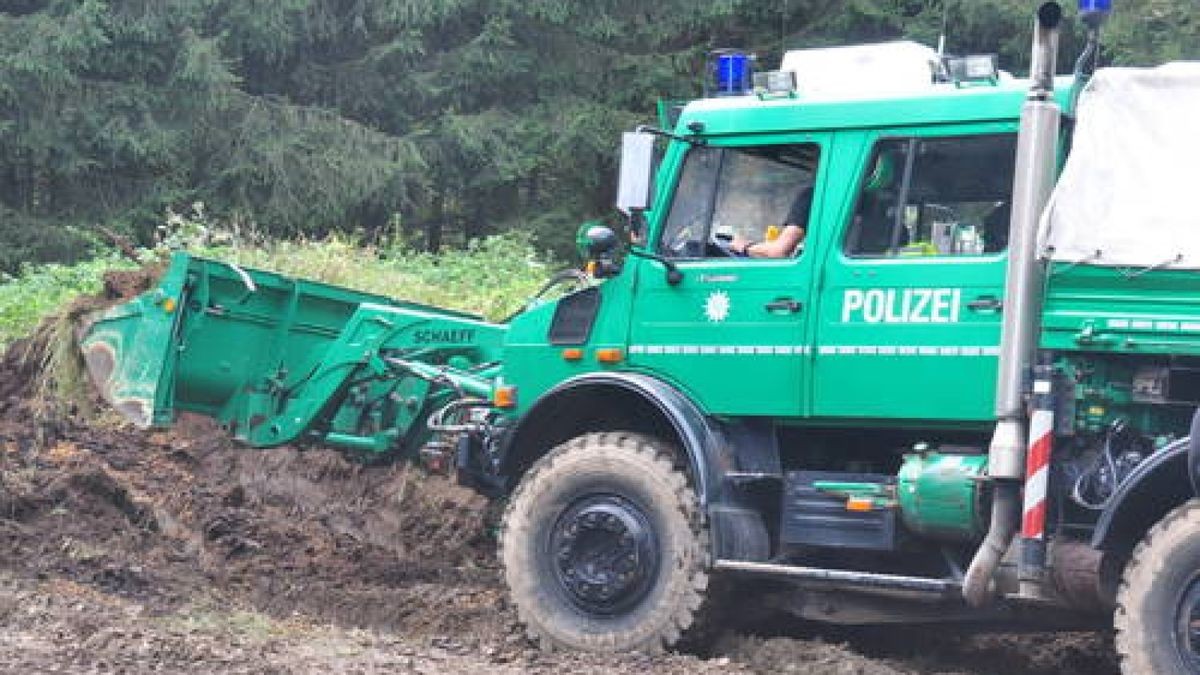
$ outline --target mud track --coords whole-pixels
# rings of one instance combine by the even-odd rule
[[[33,341],[12,346],[0,359],[0,672],[150,672],[677,673],[829,673],[1099,674],[1116,672],[1107,636],[1086,634],[1015,637],[947,633],[944,628],[844,631],[773,619],[745,634],[736,626],[701,653],[653,657],[542,653],[527,643],[504,596],[494,555],[495,507],[467,490],[411,466],[364,467],[328,450],[249,450],[234,446],[207,420],[185,417],[170,433],[137,431],[107,414],[85,419],[79,410],[39,402],[37,380],[46,345]],[[122,278],[96,306],[146,287],[138,278]]]

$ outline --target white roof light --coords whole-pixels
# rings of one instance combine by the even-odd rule
[[[930,88],[940,65],[938,53],[930,47],[909,41],[840,47],[794,50],[785,53],[780,70],[795,72],[799,90],[805,97],[843,96],[857,94],[875,96]]]

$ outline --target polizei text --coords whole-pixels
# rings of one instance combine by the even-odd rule
[[[874,323],[955,323],[959,321],[961,305],[961,289],[939,288],[905,288],[901,289],[848,289],[844,291],[841,319],[843,323],[857,322]]]

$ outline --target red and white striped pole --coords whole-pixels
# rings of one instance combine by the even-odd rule
[[[1022,530],[1022,552],[1019,568],[1021,581],[1038,582],[1043,579],[1046,563],[1046,538],[1047,498],[1054,427],[1053,366],[1047,362],[1034,367],[1034,377],[1024,491]]]

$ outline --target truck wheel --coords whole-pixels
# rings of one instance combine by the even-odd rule
[[[696,627],[708,584],[708,534],[694,493],[683,473],[675,468],[668,444],[634,432],[589,433],[560,445],[538,461],[517,487],[505,511],[500,538],[500,554],[506,581],[520,619],[533,639],[546,649],[562,648],[606,652],[658,652],[676,643],[685,632]]]
[[[1131,674],[1182,675],[1200,673],[1200,500],[1193,500],[1172,511],[1152,528],[1135,549],[1122,577],[1114,620],[1117,632],[1116,646],[1121,659],[1123,672]]]

